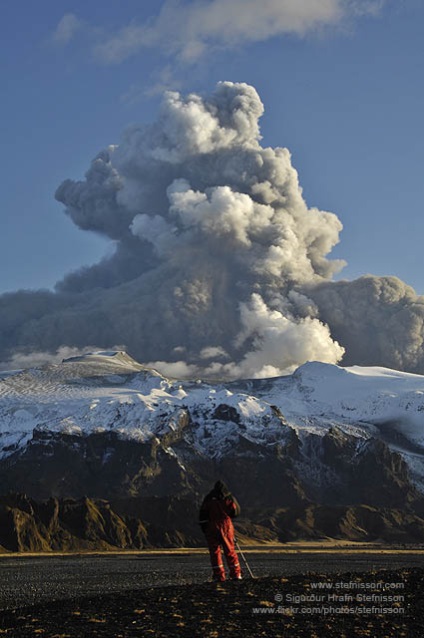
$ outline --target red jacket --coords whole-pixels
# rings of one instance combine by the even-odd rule
[[[240,514],[240,507],[234,496],[228,492],[225,493],[214,488],[205,498],[200,509],[199,520],[202,530],[207,535],[211,534],[215,535],[218,532],[230,533],[234,531],[233,525],[231,519]]]

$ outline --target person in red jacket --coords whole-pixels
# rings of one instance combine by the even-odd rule
[[[237,501],[222,481],[217,481],[212,490],[204,499],[200,509],[199,522],[207,540],[213,572],[213,579],[217,581],[226,581],[226,575],[221,552],[222,547],[228,566],[231,579],[237,580],[242,578],[239,560],[234,546],[235,542],[235,533],[232,518],[240,514],[240,507]]]

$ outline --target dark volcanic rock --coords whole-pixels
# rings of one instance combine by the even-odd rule
[[[2,497],[0,505],[0,545],[5,549],[11,551],[38,551],[87,549],[142,548],[146,542],[147,534],[140,521],[121,517],[114,512],[106,501],[94,501],[88,498],[76,500],[68,499],[60,500],[52,498],[44,502],[38,502],[22,494],[10,494]]]
[[[43,502],[39,502],[22,494],[10,494],[1,498],[0,507],[0,545],[5,549],[11,551],[37,551],[88,549],[139,548],[145,545],[147,537],[146,530],[140,522],[129,517],[122,517],[115,513],[106,501],[94,501],[88,498],[83,498],[78,500],[68,499],[61,500],[53,498]]]
[[[15,638],[25,638],[36,635],[76,638],[124,636],[130,638],[141,636],[154,636],[158,638],[215,638],[219,636],[242,638],[246,636],[282,638],[308,638],[322,636],[333,638],[364,636],[376,638],[418,638],[423,635],[424,571],[421,567],[372,571],[327,573],[323,571],[304,574],[282,575],[215,584],[210,583],[155,587],[79,597],[10,610],[3,611],[0,620],[0,631]],[[362,602],[358,592],[369,594],[368,586],[379,583],[396,583],[402,587],[388,593],[387,602]],[[335,590],[336,583],[346,585],[340,596],[333,596],[330,603],[325,590],[314,593],[313,586],[316,582]],[[361,613],[350,612],[354,606],[361,609]],[[309,601],[286,604],[286,600]]]
[[[333,427],[323,436],[312,435],[308,437],[301,452],[295,459],[296,472],[306,478],[305,485],[306,494],[311,501],[331,505],[365,504],[380,507],[403,507],[409,502],[422,502],[422,496],[410,481],[407,465],[399,453],[392,451],[383,441],[376,439],[363,440],[347,435],[337,427]]]
[[[251,440],[236,422],[240,415],[223,403],[214,410],[219,427],[230,428],[233,443],[220,450],[218,443],[209,456],[197,447],[195,437],[199,427],[187,409],[180,410],[171,428],[164,426],[163,433],[146,441],[121,438],[117,432],[103,432],[80,436],[36,430],[33,438],[26,446],[0,461],[0,545],[8,549],[33,550],[107,547],[138,548],[145,545],[174,546],[203,544],[204,540],[197,524],[197,514],[202,498],[218,478],[225,480],[242,505],[242,517],[238,523],[239,533],[256,539],[282,541],[300,538],[336,537],[357,540],[377,540],[422,542],[424,538],[424,506],[422,494],[411,483],[404,460],[383,441],[350,436],[335,426],[323,436],[311,435],[301,440],[280,414],[273,414],[282,430],[277,441],[260,443]],[[29,494],[24,498],[15,493]]]

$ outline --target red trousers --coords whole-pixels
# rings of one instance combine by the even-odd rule
[[[235,541],[234,536],[234,531],[230,529],[221,529],[218,528],[208,531],[207,538],[214,580],[225,581],[226,575],[222,557],[221,546],[229,569],[230,578],[235,579],[241,578],[241,570],[238,557],[234,545]]]

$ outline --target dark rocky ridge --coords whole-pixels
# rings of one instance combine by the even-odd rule
[[[237,525],[240,534],[257,540],[280,541],[326,537],[376,541],[424,542],[424,497],[411,483],[405,461],[382,440],[351,437],[335,426],[324,436],[310,435],[302,441],[279,413],[274,416],[281,421],[282,441],[271,444],[254,443],[243,436],[243,420],[233,407],[220,405],[212,417],[237,428],[235,438],[223,454],[209,457],[192,446],[194,433],[200,426],[188,410],[179,411],[176,430],[164,429],[163,434],[145,442],[122,438],[113,431],[80,436],[37,430],[26,446],[0,461],[0,545],[9,550],[86,549],[94,548],[198,545],[204,542],[197,524],[197,512],[202,497],[218,476],[226,481],[240,500],[243,514]]]
[[[112,505],[104,500],[84,498],[78,499],[59,499],[51,498],[45,501],[37,501],[21,494],[10,494],[2,497],[0,507],[0,551],[30,552],[126,549],[138,549],[155,547],[202,546],[204,541],[196,522],[197,509],[190,500],[177,497],[123,499]],[[378,508],[364,505],[346,506],[326,506],[310,504],[291,508],[279,508],[260,511],[250,508],[236,524],[239,538],[259,541],[280,542],[298,539],[317,539],[325,537],[345,538],[358,541],[413,542],[422,542],[424,535],[424,518],[395,508]],[[253,519],[256,514],[259,518],[253,523]]]

